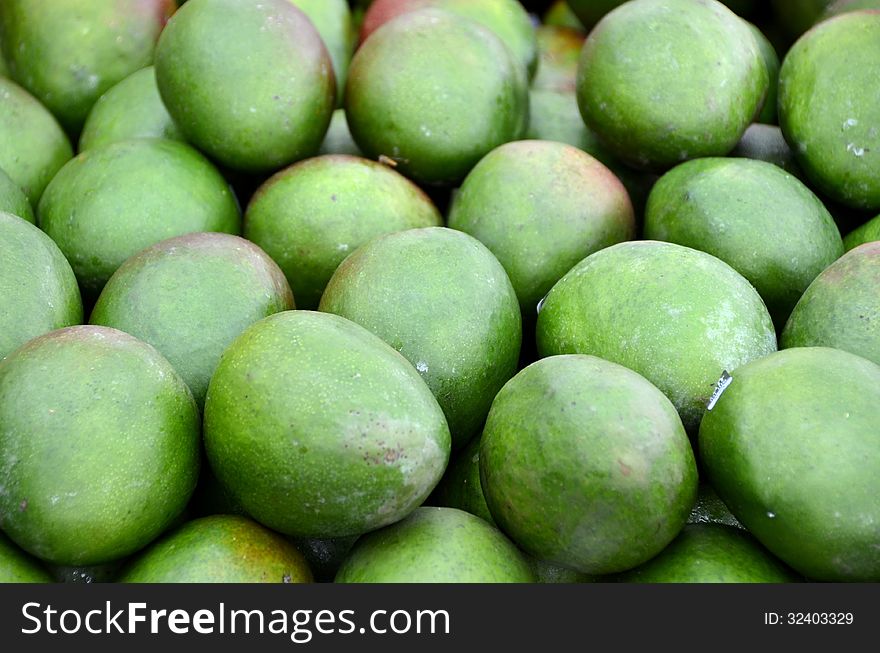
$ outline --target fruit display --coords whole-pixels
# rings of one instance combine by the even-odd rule
[[[252,584],[583,584],[614,593],[625,584],[880,583],[880,2],[871,0],[36,0],[1,0],[0,5],[0,583]]]

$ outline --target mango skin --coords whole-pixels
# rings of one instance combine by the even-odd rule
[[[861,225],[849,233],[844,239],[844,244],[847,251],[851,250],[863,244],[880,240],[880,214],[878,216]]]
[[[96,296],[110,277],[128,258],[146,247],[171,237],[188,233],[215,231],[236,234],[240,232],[240,213],[235,196],[219,172],[196,150],[180,142],[157,139],[132,139],[82,153],[72,160],[53,178],[38,206],[39,225],[58,245],[70,262],[85,294]]]
[[[348,156],[322,156],[303,161],[276,174],[262,185],[253,196],[245,214],[244,236],[262,248],[280,265],[292,288],[300,309],[316,309],[326,286],[336,269],[349,254],[375,236],[405,229],[443,225],[442,217],[427,195],[413,183],[389,167],[370,160]]]
[[[53,579],[47,570],[42,566],[40,562],[20,549],[0,532],[0,584],[17,583],[52,583]]]
[[[132,73],[151,64],[158,36],[175,7],[173,0],[104,0],[98,3],[91,0],[5,0],[0,8],[0,37],[11,76],[43,102],[71,134],[75,135],[80,129],[93,104],[108,89]]]
[[[31,204],[35,208],[45,188],[57,172],[74,154],[69,140],[52,114],[32,96],[12,81],[0,77],[0,167],[26,194]]]
[[[490,30],[502,41],[530,78],[534,77],[539,64],[535,31],[527,12],[518,0],[374,0],[366,12],[360,33],[361,43],[384,24],[406,13],[422,9],[440,9],[473,21]]]
[[[600,136],[612,153],[626,163],[640,169],[662,171],[682,161],[707,156],[723,156],[732,150],[762,105],[768,87],[768,73],[757,44],[746,23],[719,2],[682,0],[633,0],[606,15],[589,35],[582,51],[578,79],[578,103],[586,124]]]
[[[126,332],[152,345],[166,357],[191,390],[198,405],[202,408],[209,381],[223,352],[239,334],[256,321],[274,313],[294,308],[294,298],[281,270],[259,247],[237,236],[217,233],[197,233],[165,240],[130,257],[111,277],[95,304],[90,317],[90,324],[109,326]]]
[[[588,255],[605,247],[634,238],[636,229],[633,208],[625,187],[611,171],[594,158],[577,148],[562,143],[530,140],[509,143],[498,147],[483,158],[469,174],[456,194],[448,218],[449,227],[470,234],[487,246],[503,265],[517,294],[523,314],[533,319],[539,302],[568,270]]]
[[[689,434],[695,434],[714,386],[724,370],[733,370],[751,360],[776,351],[776,336],[769,313],[755,289],[730,266],[709,254],[674,244],[655,241],[640,241],[613,245],[586,258],[561,279],[547,295],[537,322],[537,343],[540,356],[575,353],[595,355],[634,370],[658,387],[675,405]]]
[[[880,365],[880,274],[880,242],[870,242],[849,251],[820,274],[801,297],[781,335],[781,347],[785,349],[796,347],[830,347],[850,352]]]
[[[335,577],[335,583],[535,583],[534,573],[528,561],[500,531],[474,515],[451,508],[419,508],[406,520],[360,538]]]
[[[697,495],[697,468],[688,438],[673,404],[655,387],[632,370],[592,356],[568,355],[547,357],[521,370],[495,397],[481,440],[480,455],[481,483],[490,511],[501,529],[528,554],[589,574],[615,573],[638,566],[660,552],[683,528]]]
[[[816,276],[844,253],[843,243],[834,220],[822,203],[805,185],[773,164],[745,159],[705,158],[681,164],[664,175],[654,186],[649,197],[645,215],[644,238],[672,242],[707,252],[726,262],[746,278],[759,292],[780,331],[798,300]]]
[[[840,350],[818,347],[786,349],[732,371],[733,380],[701,424],[699,439],[701,457],[708,479],[735,516],[764,546],[798,572],[811,579],[825,581],[877,581],[880,577],[880,558],[875,554],[880,537],[880,429],[880,366],[868,360]]]
[[[743,530],[718,524],[687,525],[674,541],[657,556],[643,565],[615,578],[616,582],[635,583],[789,583],[799,580],[794,574],[765,550],[755,539]]]
[[[398,171],[422,184],[456,185],[483,156],[497,146],[520,137],[525,131],[528,120],[528,90],[525,75],[502,42],[491,32],[478,24],[445,11],[429,9],[408,13],[382,26],[358,50],[352,62],[346,89],[345,108],[351,134],[362,151],[370,158],[385,156],[397,162]]]
[[[190,142],[223,165],[234,170],[256,174],[273,171],[314,154],[321,144],[335,106],[335,83],[332,61],[318,33],[309,19],[288,0],[263,0],[257,3],[234,0],[189,0],[174,16],[163,31],[157,47],[155,65],[158,88],[169,113]]]
[[[346,0],[289,0],[309,18],[322,40],[331,59],[336,85],[336,106],[341,106],[348,69],[353,51],[353,29],[350,10]]]
[[[40,558],[58,564],[76,566],[97,564],[117,560],[143,547],[167,528],[185,507],[198,477],[200,424],[197,407],[187,387],[168,362],[153,347],[119,331],[103,327],[77,326],[58,330],[32,340],[0,363],[0,487],[0,526],[21,547]]]
[[[27,197],[18,185],[0,168],[0,212],[11,214],[21,218],[30,223],[35,225],[35,218],[33,210]]]
[[[312,583],[312,575],[302,554],[283,537],[265,528],[245,517],[229,515],[218,515],[190,521],[141,552],[117,580],[124,583]]]
[[[134,138],[161,138],[184,141],[184,137],[165,108],[156,85],[154,68],[149,66],[134,73],[112,87],[97,100],[89,113],[80,136],[78,148],[80,152],[117,142]]]
[[[454,448],[461,448],[480,430],[496,393],[516,371],[522,336],[521,316],[515,292],[503,267],[485,246],[467,234],[444,228],[426,228],[403,231],[378,237],[361,247],[344,261],[333,275],[321,300],[320,310],[345,317],[367,328],[403,354],[422,375],[443,409],[452,435]]]
[[[357,535],[400,520],[422,503],[440,479],[449,459],[450,435],[440,407],[416,371],[400,355],[367,330],[338,316],[304,311],[287,311],[270,316],[249,327],[224,353],[209,385],[204,416],[206,452],[215,475],[247,512],[259,522],[282,533],[304,537],[324,538]]]
[[[75,276],[69,264],[53,241],[38,228],[14,215],[0,212],[0,294],[4,307],[0,314],[0,360],[28,341],[56,329],[79,324],[83,318],[83,309]]]
[[[779,123],[802,168],[815,187],[836,201],[853,208],[871,210],[880,209],[880,105],[876,92],[876,71],[880,63],[880,11],[865,11],[844,14],[820,23],[798,40],[785,57],[780,73],[779,104]]]

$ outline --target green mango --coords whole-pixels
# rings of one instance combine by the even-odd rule
[[[345,260],[333,275],[321,300],[320,310],[345,317],[370,330],[403,354],[425,379],[444,411],[452,435],[454,448],[461,448],[480,431],[495,394],[515,372],[522,339],[521,315],[516,294],[503,267],[485,246],[475,239],[461,232],[439,227],[408,230],[377,237],[361,247]]]
[[[587,125],[595,131],[612,153],[624,162],[641,169],[662,171],[684,160],[708,156],[723,156],[733,149],[762,106],[768,89],[768,71],[759,47],[747,24],[716,0],[632,0],[607,16],[589,35],[582,51],[577,84],[579,107]]]
[[[184,141],[184,137],[168,113],[159,94],[155,79],[155,69],[150,66],[134,73],[111,88],[99,98],[90,111],[84,125],[79,141],[80,152],[125,140],[136,138],[161,138]]]
[[[83,320],[83,308],[75,276],[69,264],[55,243],[41,230],[16,216],[0,211],[0,293],[3,309],[0,313],[0,360],[31,339],[57,329],[78,324]]]
[[[123,583],[312,583],[312,575],[302,554],[290,543],[281,536],[242,516],[218,515],[190,521],[150,546],[127,566],[118,581]]]
[[[175,9],[173,0],[4,0],[0,5],[0,38],[11,76],[45,105],[73,137],[77,135],[95,101],[106,91],[132,73],[152,63],[156,42],[166,22]]]
[[[504,45],[493,33],[474,22],[442,10],[428,9],[408,13],[382,27],[359,48],[352,62],[346,89],[345,108],[351,134],[361,150],[370,158],[384,157],[392,161],[399,171],[420,183],[438,185],[456,185],[482,157],[497,146],[520,137],[526,130],[528,119],[528,90],[525,74]]]
[[[33,339],[0,362],[0,487],[0,526],[22,549],[52,563],[73,566],[94,565],[123,558],[146,545],[167,528],[185,507],[198,478],[200,425],[197,407],[183,380],[153,347],[113,328],[75,325]]]
[[[338,316],[304,311],[287,311],[267,317],[245,330],[224,353],[210,383],[204,412],[205,446],[212,469],[224,487],[249,515],[268,527],[289,535],[313,538],[335,538],[361,534],[402,519],[424,501],[440,479],[449,459],[450,436],[442,411],[417,371],[399,354],[367,330]]]
[[[656,387],[628,368],[591,356],[549,356],[525,368],[505,385],[494,400],[481,440],[479,464],[483,491],[492,516],[501,529],[522,549],[539,559],[556,563],[586,574],[606,574],[624,571],[647,561],[662,550],[681,530],[694,504],[697,490],[697,469],[690,443],[674,406]]]
[[[535,581],[535,575],[527,559],[501,532],[483,520],[466,512],[450,508],[423,508],[418,509],[405,520],[360,538],[336,575],[335,583],[531,583]]]
[[[274,175],[255,192],[245,214],[244,236],[262,248],[280,265],[292,288],[299,308],[316,309],[326,286],[336,269],[349,254],[375,236],[405,229],[442,225],[442,217],[427,195],[414,184],[388,166],[358,157],[338,155],[317,157],[296,164]]]
[[[880,365],[836,348],[810,347],[787,349],[752,362],[732,371],[732,381],[703,419],[698,439],[705,475],[734,515],[762,544],[799,573],[811,579],[825,581],[880,581],[880,558],[876,554],[880,516],[880,428]]]
[[[202,407],[209,382],[222,353],[241,332],[259,319],[294,307],[294,298],[281,270],[259,247],[237,236],[218,233],[196,233],[165,240],[132,256],[113,274],[101,293],[91,313],[90,323],[120,329],[152,345],[166,357],[191,390],[198,405]]]
[[[714,386],[724,370],[730,370],[776,351],[776,336],[769,313],[755,289],[729,265],[709,254],[675,244],[652,241],[621,243],[592,254],[569,271],[548,293],[537,320],[537,343],[540,356],[577,353],[594,355],[631,368],[656,385],[675,405],[688,432],[695,435]]]
[[[780,73],[779,102],[779,122],[786,139],[791,145],[799,164],[816,188],[851,209],[880,210],[880,105],[876,96],[877,70],[880,65],[880,12],[853,12],[821,23],[802,37],[786,55]]]
[[[790,583],[799,580],[794,574],[765,550],[754,538],[743,530],[718,524],[695,524],[686,526],[677,538],[657,556],[643,565],[615,578],[618,582],[650,584],[659,583]]]
[[[869,242],[849,251],[819,274],[800,299],[781,335],[781,348],[804,347],[831,347],[847,351],[868,359],[880,365],[880,284],[880,242]]]
[[[288,0],[262,0],[258,3],[235,0],[190,0],[172,17],[161,36],[156,50],[155,69],[159,92],[167,110],[188,140],[228,169],[255,174],[270,172],[316,153],[324,137],[335,105],[336,85],[331,58],[312,22]]]
[[[179,142],[160,139],[131,139],[81,153],[62,168],[47,188],[38,207],[39,225],[58,245],[73,267],[85,295],[96,297],[114,272],[131,256],[145,248],[168,238],[189,233],[217,231],[236,234],[240,232],[240,213],[235,196],[224,179],[208,160],[191,147]]]

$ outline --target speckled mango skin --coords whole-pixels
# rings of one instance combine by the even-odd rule
[[[15,583],[52,583],[53,579],[46,569],[35,559],[24,552],[0,532],[0,584]]]
[[[11,76],[43,102],[69,132],[75,135],[81,127],[94,102],[108,89],[132,73],[151,64],[157,38],[165,23],[176,7],[172,0],[5,0],[0,7],[0,36]]]
[[[336,83],[336,106],[341,106],[348,69],[352,55],[354,43],[350,8],[346,0],[289,0],[309,18],[320,36],[326,48],[331,59]]]
[[[171,19],[162,34],[157,47],[155,65],[158,88],[169,113],[188,140],[214,159],[231,169],[251,173],[269,172],[314,154],[321,144],[335,106],[335,81],[332,61],[318,33],[309,19],[288,0],[262,0],[258,3],[235,0],[189,0]]]
[[[119,559],[143,547],[163,531],[184,508],[197,480],[199,464],[199,421],[197,407],[183,380],[154,348],[122,332],[102,327],[76,326],[49,333],[30,341],[0,363],[0,526],[22,548],[44,560],[63,565],[92,565]]]
[[[0,168],[0,212],[11,214],[21,218],[32,224],[36,223],[33,210],[27,197],[19,186]]]
[[[844,239],[844,244],[847,251],[851,250],[863,244],[880,240],[880,216],[877,216],[850,232]]]
[[[0,167],[26,194],[33,207],[37,204],[45,188],[56,173],[73,155],[70,142],[51,113],[26,91],[10,80],[0,77]]]
[[[816,276],[844,253],[843,243],[835,222],[820,200],[801,182],[771,163],[746,159],[706,158],[682,163],[664,175],[651,190],[645,215],[644,238],[672,242],[706,252],[723,260],[745,277],[761,295],[777,327],[781,330],[798,300]]]
[[[349,254],[375,236],[405,229],[443,225],[442,217],[427,195],[413,183],[389,167],[366,159],[348,156],[323,156],[306,160],[277,173],[260,187],[252,198],[245,215],[244,228],[245,237],[262,247],[281,267],[293,289],[299,308],[316,309],[326,286],[336,269]]]
[[[876,551],[880,540],[880,432],[880,365],[841,350],[817,347],[788,349],[753,362],[732,372],[733,380],[700,425],[699,444],[703,466],[712,485],[736,517],[769,550],[807,578],[824,581],[879,581],[880,561]]]
[[[360,34],[361,43],[375,31],[386,23],[405,13],[428,8],[445,10],[466,19],[472,20],[493,32],[507,47],[516,60],[520,63],[530,78],[535,75],[538,64],[537,42],[534,28],[528,14],[518,0],[374,0],[366,13]]]
[[[674,244],[647,240],[613,245],[586,258],[561,279],[548,294],[537,321],[537,343],[540,356],[577,353],[597,356],[633,369],[659,388],[675,405],[689,434],[695,434],[714,386],[724,370],[733,370],[751,360],[776,351],[776,336],[769,313],[755,289],[730,266],[709,254]]]
[[[253,323],[269,315],[294,308],[294,298],[281,270],[259,247],[237,236],[217,233],[198,233],[165,240],[131,257],[116,271],[102,291],[91,313],[90,323],[113,327],[126,332],[152,345],[163,354],[188,385],[200,407],[203,406],[208,384],[222,353],[240,333]]]
[[[100,97],[92,108],[85,122],[79,141],[79,152],[134,138],[161,138],[183,141],[184,137],[168,113],[159,94],[155,79],[154,67],[150,66],[134,73],[115,85]]]
[[[528,120],[528,90],[525,75],[502,42],[491,32],[478,24],[445,11],[428,9],[408,13],[382,26],[358,50],[352,62],[346,89],[345,108],[351,134],[362,151],[371,159],[383,155],[397,162],[397,170],[421,183],[437,185],[456,185],[484,155],[496,147],[524,135]]]
[[[495,523],[487,504],[481,487],[479,462],[480,454],[480,438],[474,437],[463,450],[459,452],[449,466],[432,498],[434,505],[459,509],[477,516],[494,525]]]
[[[79,324],[83,318],[83,309],[75,276],[69,264],[53,241],[36,227],[14,215],[0,212],[0,293],[3,309],[0,313],[0,360],[32,338],[60,328]]]
[[[448,218],[449,227],[470,234],[488,247],[504,267],[517,294],[523,314],[533,321],[538,303],[564,274],[585,257],[602,248],[634,238],[636,227],[632,204],[625,188],[617,177],[597,160],[576,147],[549,141],[526,140],[509,143],[497,148],[484,157],[469,174],[456,194]]]
[[[501,532],[483,520],[466,512],[450,508],[424,507],[418,509],[407,519],[360,539],[336,575],[335,583],[535,583],[534,573],[527,559]]]
[[[210,464],[221,482],[256,520],[284,534],[306,537],[340,537],[360,534],[400,520],[424,501],[441,477],[449,459],[450,437],[443,413],[419,375],[404,358],[364,328],[337,316],[305,311],[288,311],[265,318],[245,331],[225,352],[210,383],[205,408],[205,445]]]
[[[718,524],[687,525],[676,539],[659,555],[645,564],[615,578],[618,582],[647,584],[651,583],[791,583],[799,580],[794,574],[765,550],[756,540],[743,530]]]
[[[320,310],[345,317],[367,328],[403,354],[423,376],[445,413],[456,449],[462,447],[480,431],[495,394],[516,371],[522,336],[521,314],[515,292],[503,267],[485,246],[467,234],[444,228],[427,228],[399,232],[374,239],[349,256],[334,274],[321,301]]]
[[[194,149],[180,142],[157,139],[132,139],[82,153],[72,160],[53,178],[38,206],[38,220],[41,227],[58,245],[70,262],[85,294],[96,296],[110,277],[126,259],[145,248],[168,238],[188,233],[217,231],[236,234],[240,232],[240,214],[236,199],[227,183],[211,163]]]
[[[801,297],[781,335],[781,347],[785,349],[796,347],[830,347],[850,352],[880,365],[880,242],[870,242],[849,251],[820,274]]]
[[[582,51],[578,76],[578,103],[584,119],[618,158],[637,168],[661,171],[685,160],[708,156],[724,156],[734,147],[762,105],[768,84],[768,73],[757,43],[746,23],[719,2],[683,0],[633,0],[610,13],[591,31]]]
[[[228,515],[217,515],[190,521],[148,548],[131,563],[117,581],[125,583],[312,583],[312,575],[302,554],[286,539],[245,517]]]
[[[786,55],[780,73],[779,104],[779,123],[803,170],[819,190],[849,207],[870,210],[880,208],[880,91],[877,84],[877,70],[880,65],[880,10],[844,14],[821,23],[804,35]]]
[[[613,573],[636,567],[660,552],[682,529],[694,503],[697,489],[697,469],[690,443],[674,406],[656,387],[630,369],[592,356],[571,355],[547,357],[523,369],[500,390],[492,405],[481,440],[480,469],[483,492],[496,524],[530,555],[590,574]]]
[[[794,154],[785,139],[779,126],[754,123],[747,128],[738,144],[730,154],[731,157],[758,160],[774,164],[790,174],[803,180],[803,173],[795,160]]]

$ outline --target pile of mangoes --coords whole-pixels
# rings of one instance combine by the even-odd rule
[[[2,0],[0,18],[0,582],[765,582],[880,581],[880,0],[580,0],[537,2],[491,0]]]

